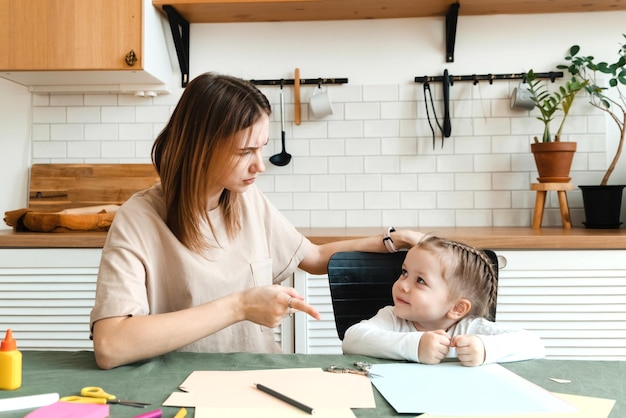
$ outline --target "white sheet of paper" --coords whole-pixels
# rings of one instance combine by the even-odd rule
[[[398,413],[427,413],[432,415],[453,416],[478,416],[575,412],[576,408],[542,388],[528,381],[497,364],[493,364],[476,367],[466,367],[457,362],[451,362],[434,365],[428,365],[413,363],[374,364],[371,369],[371,373],[379,376],[372,376],[372,383]]]
[[[576,407],[578,411],[570,413],[564,414],[559,413],[514,415],[505,415],[491,416],[488,418],[608,418],[609,415],[615,403],[615,400],[572,395],[566,394],[552,393],[557,397],[570,404]],[[459,417],[422,414],[417,418],[457,418]]]
[[[179,387],[187,392],[173,392],[163,404],[164,406],[233,408],[231,407],[292,409],[292,406],[261,391],[254,386],[255,383],[260,383],[315,409],[324,408],[375,408],[373,389],[368,378],[361,375],[328,373],[319,368],[311,369],[285,369],[234,371],[194,371]]]
[[[217,417],[224,418],[247,418],[251,417],[258,418],[301,418],[312,417],[307,413],[294,408],[290,409],[282,408],[226,408],[204,407],[196,407],[195,411],[194,418],[213,418]],[[326,408],[319,408],[315,410],[314,418],[355,418],[354,413],[348,408],[334,408],[330,409]]]

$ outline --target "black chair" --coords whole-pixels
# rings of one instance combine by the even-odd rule
[[[335,253],[330,259],[328,266],[328,278],[336,327],[339,339],[343,340],[345,331],[352,325],[375,315],[380,308],[393,304],[391,293],[392,284],[400,277],[402,263],[406,255],[406,250],[394,253],[342,252]],[[498,257],[492,250],[483,250],[493,263],[497,279],[498,269]],[[490,309],[490,319],[495,320],[496,310],[495,300]]]

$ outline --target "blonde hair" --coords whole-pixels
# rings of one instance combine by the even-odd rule
[[[490,306],[495,303],[497,295],[497,273],[492,262],[484,252],[471,246],[456,241],[444,239],[431,235],[425,235],[415,246],[432,252],[439,256],[444,279],[448,284],[451,299],[465,298],[471,302],[471,309],[468,315],[475,317],[489,317]]]
[[[197,77],[188,84],[169,121],[156,139],[152,149],[152,161],[161,179],[166,208],[166,223],[181,243],[195,252],[209,246],[199,226],[203,220],[213,229],[209,218],[208,195],[233,168],[236,162],[236,150],[240,145],[236,140],[249,129],[264,115],[270,115],[271,107],[266,97],[251,83],[235,77],[206,73]],[[241,204],[239,194],[224,190],[219,198],[219,206],[225,223],[227,235],[232,238],[241,230]]]

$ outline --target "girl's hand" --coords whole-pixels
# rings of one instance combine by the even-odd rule
[[[480,338],[474,335],[457,335],[451,339],[451,346],[456,348],[457,355],[459,360],[463,366],[478,366],[484,363],[486,356],[484,344]]]
[[[441,360],[445,358],[449,351],[450,345],[450,339],[444,330],[437,330],[435,331],[427,331],[421,336],[418,349],[418,359],[420,363],[427,364],[437,364],[441,362]]]
[[[239,299],[240,307],[238,307],[243,313],[243,319],[271,328],[277,327],[287,315],[300,311],[304,312],[316,319],[320,319],[320,315],[318,311],[310,305],[304,301],[304,299],[294,288],[276,285],[254,287],[243,291]]]

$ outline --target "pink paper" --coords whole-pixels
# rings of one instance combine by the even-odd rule
[[[50,405],[42,407],[28,414],[25,418],[105,418],[109,416],[109,405],[95,404],[89,404],[66,402],[59,401]]]

